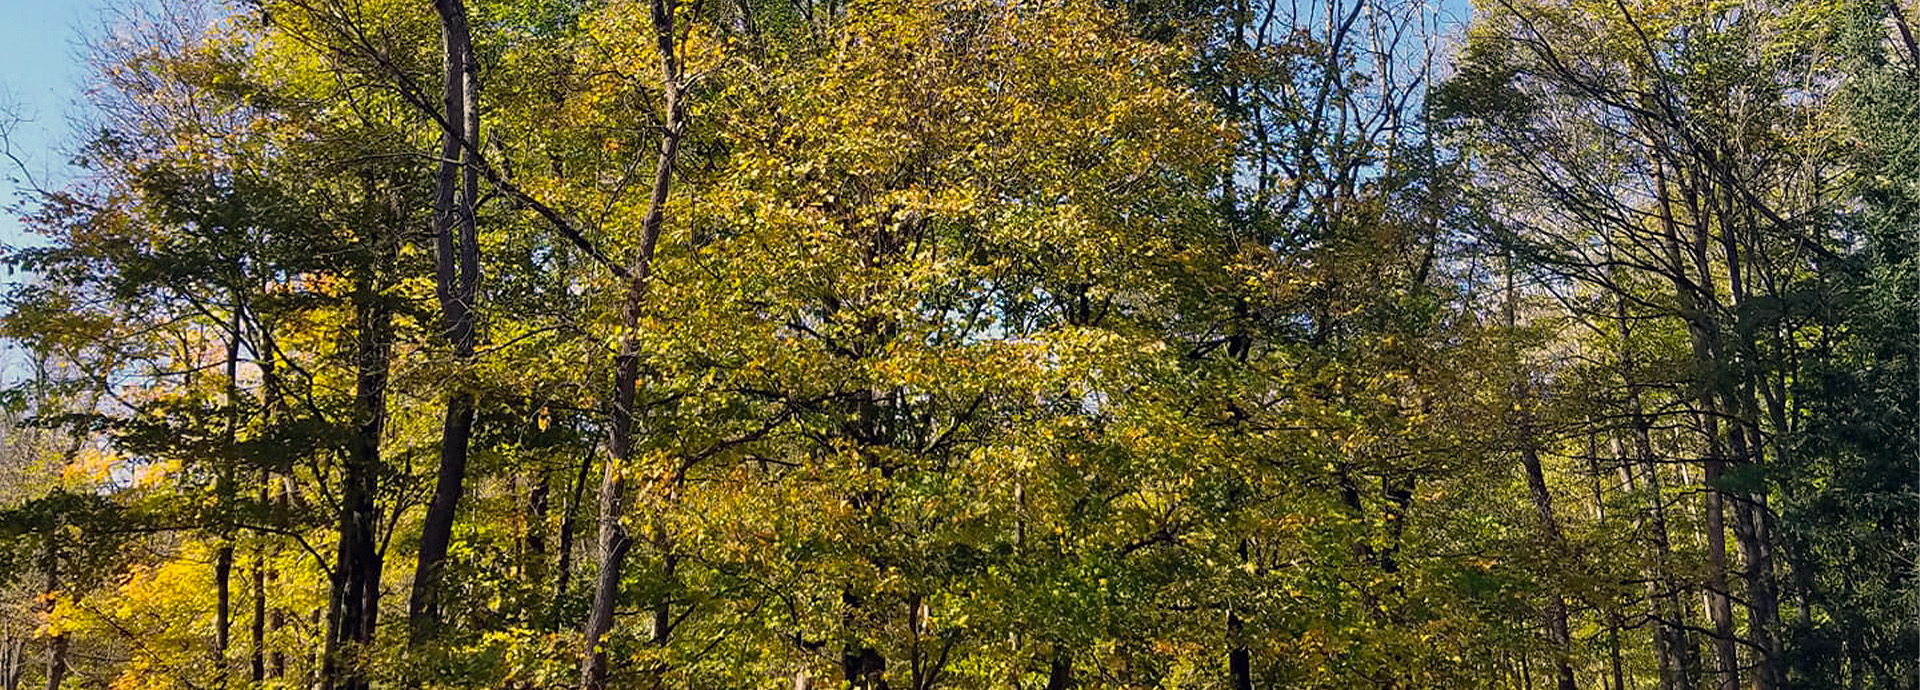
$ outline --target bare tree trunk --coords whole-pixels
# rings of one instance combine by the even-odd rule
[[[278,419],[280,389],[281,385],[277,365],[277,347],[271,329],[256,313],[256,328],[259,348],[258,363],[261,373],[262,406],[261,411],[263,424],[271,427]],[[263,568],[259,607],[267,607],[265,612],[256,607],[256,617],[264,613],[267,622],[255,621],[255,635],[256,653],[266,647],[266,633],[270,631],[276,633],[285,627],[286,612],[283,608],[266,604],[268,584],[277,584],[279,577],[278,569],[268,566]],[[271,488],[276,478],[272,471],[262,470],[261,500],[263,505],[271,505],[271,522],[277,528],[285,530],[289,525],[290,515],[288,478],[280,478],[281,488],[275,493]],[[286,665],[284,650],[276,649],[269,654],[267,670],[272,678],[284,678]],[[279,547],[276,543],[271,550],[277,555]]]
[[[1741,549],[1748,586],[1749,632],[1759,653],[1757,676],[1759,690],[1784,690],[1787,682],[1780,663],[1780,651],[1773,634],[1779,627],[1779,602],[1772,545],[1764,523],[1763,510],[1768,490],[1763,482],[1757,489],[1739,492],[1736,498],[1734,528]],[[1765,443],[1756,388],[1764,387],[1754,333],[1742,330],[1735,341],[1739,356],[1733,361],[1745,363],[1738,376],[1718,378],[1723,411],[1729,415],[1729,436],[1736,466],[1765,463]],[[1720,238],[1733,310],[1738,314],[1749,301],[1748,272],[1733,225],[1724,221]],[[1722,218],[1729,221],[1735,217],[1732,207],[1737,203],[1728,193]],[[1753,221],[1750,206],[1744,215],[1750,225]]]
[[[1674,586],[1671,576],[1672,551],[1660,476],[1652,445],[1650,426],[1641,404],[1641,387],[1636,372],[1637,367],[1631,341],[1631,322],[1626,313],[1624,301],[1616,299],[1615,316],[1622,335],[1619,357],[1619,365],[1625,388],[1625,404],[1631,431],[1634,463],[1641,467],[1646,482],[1647,510],[1651,529],[1650,538],[1653,548],[1653,563],[1647,587],[1650,608],[1656,620],[1654,640],[1662,690],[1675,690],[1690,686],[1691,673],[1683,649],[1686,637],[1684,614],[1676,602],[1677,593],[1664,590]],[[1620,457],[1625,470],[1626,459],[1623,451],[1615,450]]]
[[[1528,384],[1523,375],[1516,375],[1510,387],[1518,414],[1515,426],[1519,434],[1519,449],[1525,477],[1541,532],[1556,556],[1565,556],[1566,543],[1553,509],[1551,493],[1545,481],[1543,468],[1539,455]],[[1547,613],[1547,627],[1549,642],[1553,649],[1557,686],[1561,690],[1577,690],[1571,664],[1571,640],[1566,601],[1560,592],[1559,584],[1555,582]],[[1508,328],[1517,328],[1518,296],[1515,284],[1512,259],[1509,255],[1506,269],[1506,315]],[[1516,372],[1522,371],[1520,353],[1515,349],[1510,355]]]
[[[1777,690],[1784,685],[1778,666],[1778,653],[1772,633],[1777,627],[1778,609],[1774,585],[1772,557],[1758,515],[1757,504],[1764,495],[1764,489],[1760,492],[1735,492],[1733,529],[1742,555],[1748,587],[1749,632],[1759,657],[1756,661],[1756,677],[1759,690]],[[1735,458],[1752,458],[1747,436],[1737,415],[1728,425]],[[1741,460],[1736,466],[1745,464],[1752,460]]]
[[[265,649],[267,610],[266,548],[264,544],[255,545],[251,577],[253,597],[249,627],[250,646],[249,669],[249,679],[256,686],[266,679]],[[262,469],[259,476],[261,484],[258,494],[261,505],[268,504],[270,473]]]
[[[23,637],[8,633],[0,643],[0,689],[9,690],[19,690],[23,678],[26,665],[25,653],[27,639]]]
[[[60,584],[60,555],[57,537],[62,527],[57,524],[46,534],[42,567],[44,577],[42,591],[45,598],[44,613],[50,617],[54,612]],[[59,690],[68,670],[67,659],[69,640],[65,633],[57,630],[47,636],[46,649],[46,690]]]
[[[610,452],[599,494],[601,513],[598,526],[597,557],[599,569],[596,575],[593,601],[583,633],[585,649],[581,682],[583,690],[602,690],[606,687],[607,665],[602,640],[612,626],[621,568],[632,542],[620,522],[623,505],[624,482],[620,464],[614,460],[626,455],[624,448]]]
[[[1400,573],[1399,554],[1404,545],[1405,524],[1410,517],[1414,483],[1410,476],[1398,479],[1382,476],[1382,493],[1386,500],[1383,511],[1388,537],[1385,547],[1379,551],[1380,567],[1383,573],[1393,576]],[[1398,577],[1391,577],[1391,590],[1397,594],[1404,592],[1404,585]]]
[[[1593,421],[1590,417],[1586,420],[1587,432],[1585,436],[1589,483],[1592,496],[1591,515],[1597,524],[1605,524],[1607,517],[1602,477],[1606,474],[1601,467],[1597,433]],[[1603,681],[1602,686],[1608,690],[1622,690],[1626,688],[1621,630],[1624,626],[1624,616],[1618,611],[1610,607],[1605,613],[1611,685]],[[1620,454],[1616,438],[1610,450],[1616,464],[1616,469],[1622,479],[1622,487],[1630,487],[1633,481]]]
[[[227,683],[227,664],[231,642],[232,615],[231,598],[231,584],[234,559],[234,550],[231,540],[222,542],[215,555],[215,577],[216,601],[215,642],[216,686],[225,687]]]
[[[886,680],[886,659],[878,650],[863,642],[852,642],[843,647],[841,664],[842,677],[847,687],[856,690],[886,690],[890,687]],[[864,608],[865,603],[858,594],[843,589],[841,594],[843,606],[843,625],[849,629],[854,628],[853,619],[856,612]]]
[[[1626,690],[1626,685],[1623,663],[1622,644],[1620,632],[1622,624],[1621,617],[1618,613],[1610,613],[1608,620],[1608,640],[1609,662],[1612,678],[1612,690]]]
[[[1063,647],[1055,644],[1049,666],[1049,672],[1047,684],[1044,690],[1069,690],[1075,686],[1071,653]]]
[[[386,415],[386,393],[391,343],[391,313],[371,276],[362,276],[355,295],[357,333],[357,376],[354,409],[354,432],[349,444],[338,529],[340,536],[328,610],[328,632],[322,660],[322,687],[328,690],[366,690],[369,686],[361,658],[374,640],[378,608],[381,561],[376,539],[379,516],[376,501],[381,461],[379,447]]]
[[[235,458],[219,459],[215,491],[220,513],[217,525],[219,546],[216,551],[214,575],[216,594],[215,649],[215,686],[225,688],[228,682],[232,623],[232,575],[235,551],[235,506],[237,490]],[[241,343],[245,303],[237,287],[232,294],[233,302],[225,366],[227,418],[223,433],[223,443],[229,449],[236,448],[239,418],[239,399],[238,360]]]
[[[1228,647],[1228,671],[1230,687],[1234,690],[1253,690],[1250,652],[1245,640],[1244,623],[1236,611],[1229,602],[1226,620],[1226,628]],[[1248,563],[1248,543],[1243,537],[1237,547],[1237,554],[1242,564]]]
[[[1234,690],[1252,690],[1251,664],[1250,653],[1243,638],[1243,623],[1237,614],[1230,610],[1227,616],[1227,630],[1229,641],[1228,666],[1230,687]]]
[[[549,512],[552,469],[543,465],[535,471],[527,497],[527,514],[524,540],[526,552],[523,562],[526,569],[523,574],[525,580],[532,583],[543,583],[547,581],[547,554],[549,546],[545,530]]]
[[[1739,666],[1729,592],[1727,588],[1725,548],[1726,544],[1723,495],[1716,490],[1710,488],[1705,491],[1707,544],[1709,563],[1707,578],[1709,615],[1714,625],[1714,645],[1722,677],[1718,687],[1722,690],[1739,690]],[[1722,462],[1716,459],[1709,459],[1705,471],[1705,484],[1710,487],[1719,482],[1723,473]],[[1713,434],[1716,424],[1708,420],[1704,426],[1706,434]]]
[[[583,632],[585,651],[581,670],[583,690],[605,690],[607,675],[607,657],[601,641],[613,626],[621,569],[632,542],[620,522],[625,510],[625,467],[632,459],[636,391],[639,366],[636,335],[651,272],[653,255],[661,230],[675,163],[686,128],[681,71],[675,47],[674,15],[676,0],[650,0],[650,11],[662,76],[665,124],[646,214],[643,219],[640,245],[632,258],[622,320],[623,327],[617,364],[609,443],[609,453],[599,497],[598,570],[593,600]]]
[[[866,387],[852,394],[853,418],[840,425],[840,434],[865,448],[884,447],[895,440],[895,429],[888,423],[891,400],[888,390]],[[852,639],[842,647],[842,677],[848,687],[863,690],[886,690],[889,686],[887,679],[887,659],[880,649],[867,642],[863,636],[851,634]],[[847,499],[858,515],[864,515],[862,527],[871,531],[883,530],[887,527],[886,493],[878,488],[868,487],[853,492]],[[868,601],[864,593],[843,586],[840,593],[842,602],[841,623],[842,630],[852,633],[874,617],[871,611],[880,611],[884,615],[885,606]],[[893,470],[871,452],[861,452],[863,465],[884,479],[893,477]],[[886,342],[885,324],[873,322],[862,327],[861,342]],[[875,554],[867,553],[864,558],[877,567],[887,567]]]
[[[441,135],[441,157],[435,179],[434,220],[436,268],[436,294],[442,310],[443,329],[461,367],[470,363],[476,344],[475,310],[479,275],[475,203],[477,198],[479,123],[476,71],[467,16],[462,0],[435,0],[434,5],[442,27],[444,68],[443,101],[445,121]],[[420,547],[409,605],[409,640],[416,645],[434,637],[440,620],[440,591],[453,528],[462,496],[475,415],[476,398],[468,386],[461,382],[447,397],[442,431],[441,452],[434,493],[423,521]]]
[[[1564,551],[1564,539],[1552,509],[1551,496],[1545,481],[1540,460],[1530,438],[1524,440],[1521,455],[1531,498],[1543,532],[1554,549]],[[1549,641],[1553,648],[1558,690],[1577,690],[1571,663],[1571,641],[1566,600],[1556,591],[1549,602],[1548,623]]]
[[[1705,465],[1704,488],[1709,569],[1706,575],[1707,603],[1713,626],[1721,690],[1739,690],[1739,666],[1726,576],[1724,506],[1717,485],[1722,474],[1724,453],[1719,438],[1717,410],[1707,380],[1714,365],[1712,338],[1718,337],[1708,315],[1702,310],[1710,305],[1711,297],[1700,293],[1710,285],[1685,276],[1689,258],[1703,282],[1710,273],[1706,264],[1704,232],[1709,219],[1700,216],[1700,207],[1691,188],[1686,189],[1689,208],[1694,211],[1695,238],[1690,247],[1683,244],[1677,230],[1664,162],[1656,161],[1653,167],[1658,208],[1668,259],[1675,274],[1670,276],[1692,339],[1697,395],[1702,408],[1696,415],[1709,448]]]
[[[556,545],[558,552],[554,584],[554,598],[556,602],[564,598],[570,584],[577,517],[592,464],[593,454],[590,450],[580,461],[574,477],[569,500],[561,521]]]

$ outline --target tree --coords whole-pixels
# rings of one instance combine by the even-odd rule
[[[1439,7],[1382,0],[1322,3],[537,0],[278,0],[131,13],[101,38],[82,178],[21,204],[39,243],[3,253],[26,278],[9,290],[0,331],[34,366],[1,390],[0,682],[58,687],[500,687],[1199,688],[1910,687],[1913,496],[1912,219],[1913,18],[1883,2],[1661,3],[1497,2],[1479,7],[1455,55]]]

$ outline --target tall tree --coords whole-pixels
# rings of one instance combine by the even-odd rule
[[[599,512],[596,560],[598,566],[591,604],[583,627],[584,649],[580,683],[586,690],[600,690],[608,685],[607,651],[601,641],[613,627],[624,563],[632,541],[623,524],[627,512],[626,479],[636,460],[637,387],[640,374],[638,331],[653,273],[654,256],[665,221],[666,208],[683,139],[687,133],[686,83],[675,24],[679,8],[678,0],[648,0],[647,9],[654,41],[661,99],[657,114],[661,122],[658,149],[637,243],[620,274],[626,285],[620,309],[620,327],[609,416],[608,455],[598,496]],[[650,637],[658,644],[670,634],[672,622],[665,600],[652,603]],[[676,556],[669,545],[662,550],[662,569],[670,576]],[[659,539],[669,538],[657,527],[652,530]]]
[[[444,334],[462,371],[447,399],[435,489],[421,528],[420,547],[409,606],[409,637],[416,641],[432,637],[440,615],[438,600],[454,524],[464,490],[475,415],[476,396],[465,380],[476,346],[476,318],[480,265],[476,214],[478,209],[480,125],[478,71],[465,4],[460,0],[436,0],[434,7],[440,21],[444,67],[439,161],[434,180],[433,225],[435,261],[435,293],[440,304]]]

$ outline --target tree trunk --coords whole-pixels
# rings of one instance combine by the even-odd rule
[[[1682,650],[1686,633],[1680,607],[1676,605],[1678,593],[1670,576],[1671,548],[1667,528],[1661,482],[1646,439],[1648,433],[1644,417],[1640,416],[1637,404],[1631,401],[1629,409],[1633,424],[1637,459],[1645,474],[1648,511],[1654,554],[1647,585],[1649,608],[1655,619],[1653,634],[1661,690],[1674,690],[1691,687],[1689,671]]]
[[[1779,627],[1778,593],[1772,547],[1761,510],[1768,492],[1764,483],[1755,490],[1738,492],[1734,516],[1735,535],[1741,549],[1748,585],[1749,632],[1760,655],[1756,668],[1759,690],[1783,690],[1787,686],[1774,633]],[[1738,329],[1735,344],[1739,355],[1734,361],[1744,363],[1737,377],[1718,377],[1723,412],[1729,415],[1729,436],[1736,466],[1763,463],[1765,446],[1756,388],[1764,386],[1754,334],[1751,329]],[[1747,272],[1733,226],[1723,221],[1720,237],[1734,313],[1742,313],[1748,301]],[[1735,216],[1731,207],[1736,203],[1729,192],[1723,219],[1730,220]],[[1748,222],[1752,223],[1751,210],[1748,206]]]
[[[266,679],[266,659],[267,579],[266,546],[258,543],[254,549],[253,566],[251,570],[252,591],[254,595],[249,623],[250,652],[249,663],[249,679],[256,687]],[[261,485],[258,491],[258,497],[261,505],[268,504],[270,475],[269,471],[263,470],[259,473]]]
[[[886,664],[884,656],[874,647],[861,643],[849,643],[844,649],[842,657],[842,675],[847,687],[856,690],[888,690],[889,686],[885,678]],[[861,606],[858,596],[843,592],[842,596],[848,611],[856,610]]]
[[[215,607],[213,658],[215,686],[223,688],[228,684],[233,622],[232,579],[235,562],[236,513],[238,497],[237,457],[216,458],[214,494],[216,510],[213,527],[216,544],[213,572]],[[237,437],[240,418],[240,382],[238,378],[238,366],[246,312],[246,300],[240,288],[234,287],[229,292],[232,302],[224,364],[225,400],[225,420],[221,437],[223,446],[229,454],[238,449]]]
[[[215,563],[215,579],[216,599],[215,646],[216,682],[218,686],[224,687],[226,683],[228,654],[231,646],[232,613],[231,608],[231,584],[234,556],[234,550],[230,541],[222,544],[216,552]]]
[[[373,641],[378,610],[381,561],[376,539],[379,516],[376,500],[381,463],[379,447],[386,415],[386,393],[391,343],[391,313],[371,276],[362,276],[355,297],[357,333],[357,375],[354,408],[354,434],[350,438],[342,490],[342,505],[338,524],[339,542],[328,610],[328,631],[322,662],[322,687],[331,690],[366,690],[369,686],[361,658]]]
[[[261,374],[262,405],[261,412],[263,425],[270,427],[278,421],[280,382],[277,364],[277,347],[271,330],[266,323],[255,321],[260,350],[258,357]],[[261,495],[263,505],[271,504],[271,522],[277,528],[283,530],[289,528],[290,514],[288,478],[280,478],[281,486],[277,493],[270,490],[275,478],[273,471],[263,469]],[[277,633],[285,627],[285,609],[275,606],[267,612],[267,628],[263,631],[256,619],[256,648],[265,648],[264,633],[268,631]],[[276,649],[269,654],[269,671],[272,678],[284,678],[286,665],[284,650]],[[263,574],[264,580],[259,601],[261,606],[266,606],[266,583],[278,584],[278,570],[267,566]],[[275,543],[272,551],[277,554],[280,547]]]
[[[42,566],[44,578],[42,590],[45,600],[43,611],[49,618],[54,614],[60,582],[60,555],[57,537],[62,527],[56,523],[46,534]],[[68,670],[67,659],[69,640],[65,634],[57,630],[47,636],[45,672],[46,690],[59,690]]]
[[[0,643],[0,689],[9,690],[19,690],[26,667],[26,638],[9,634]]]
[[[1565,542],[1552,508],[1550,493],[1544,479],[1543,469],[1536,450],[1532,446],[1532,438],[1524,439],[1521,454],[1530,494],[1538,520],[1551,548],[1564,552]],[[1567,606],[1564,598],[1556,591],[1549,604],[1548,621],[1549,641],[1554,650],[1557,687],[1561,690],[1577,690],[1571,663],[1571,642]]]
[[[631,542],[620,522],[624,484],[621,465],[617,460],[627,454],[623,448],[611,452],[609,461],[606,465],[599,497],[600,515],[598,528],[597,553],[599,569],[596,576],[593,600],[584,631],[585,656],[582,672],[582,686],[584,690],[603,690],[606,686],[607,667],[605,650],[601,645],[602,639],[612,627],[622,564]],[[622,368],[630,366],[623,361]]]
[[[475,310],[479,275],[475,204],[477,197],[479,124],[476,71],[467,17],[462,0],[435,0],[434,5],[442,27],[444,72],[441,156],[435,179],[434,216],[437,297],[441,307],[444,332],[461,369],[470,363],[476,346]],[[447,397],[442,429],[441,452],[434,493],[423,521],[421,541],[409,605],[409,640],[416,645],[434,637],[440,620],[440,592],[453,526],[462,496],[475,415],[475,396],[463,380]]]
[[[590,450],[581,460],[577,468],[566,509],[562,517],[556,544],[558,551],[554,584],[554,600],[558,611],[557,602],[563,600],[570,585],[577,517],[592,464],[593,454]]]
[[[1230,686],[1233,690],[1252,690],[1251,664],[1250,653],[1243,639],[1243,623],[1236,613],[1229,610],[1226,623],[1229,642],[1228,667]]]
[[[232,623],[232,575],[235,551],[235,514],[237,497],[236,458],[218,459],[215,493],[219,513],[216,524],[218,545],[215,556],[214,578],[216,601],[214,658],[216,686],[224,688],[228,681]],[[237,289],[233,291],[233,303],[225,363],[226,397],[226,420],[222,438],[224,446],[230,451],[236,449],[239,418],[239,398],[238,361],[245,309],[243,298]]]
[[[851,645],[843,657],[842,664],[843,676],[850,688],[857,690],[888,690],[889,686],[885,678],[885,660],[875,648],[863,645]]]
[[[1709,443],[1717,448],[1710,449],[1704,472],[1707,544],[1709,563],[1707,578],[1709,616],[1714,626],[1714,645],[1722,679],[1718,685],[1721,690],[1739,690],[1739,665],[1727,578],[1726,549],[1726,531],[1723,496],[1715,487],[1720,481],[1724,470],[1723,463],[1718,457],[1718,440]],[[1709,406],[1701,413],[1703,433],[1711,438],[1717,434],[1716,410]]]
[[[1695,368],[1695,390],[1701,407],[1696,416],[1708,445],[1704,480],[1708,562],[1706,595],[1709,614],[1714,626],[1714,640],[1721,690],[1739,690],[1739,668],[1726,574],[1724,507],[1717,485],[1723,471],[1724,451],[1719,439],[1718,411],[1708,382],[1714,372],[1717,326],[1703,310],[1713,303],[1707,281],[1711,275],[1705,254],[1705,229],[1708,224],[1692,188],[1685,189],[1688,206],[1692,210],[1695,235],[1690,246],[1683,244],[1676,227],[1665,163],[1656,161],[1653,167],[1659,218],[1667,256],[1674,272],[1671,278],[1683,317],[1687,321]],[[1692,262],[1699,281],[1688,278],[1685,268]]]
[[[549,546],[545,530],[549,511],[552,469],[544,465],[535,471],[527,497],[527,514],[524,539],[526,555],[522,561],[525,565],[523,576],[527,582],[542,583],[547,581],[547,553]]]
[[[664,220],[664,213],[680,144],[686,128],[680,65],[676,55],[674,22],[675,0],[650,0],[650,11],[662,76],[665,125],[640,240],[628,271],[628,288],[623,311],[621,337],[614,390],[608,460],[599,497],[599,566],[592,605],[583,632],[586,652],[582,664],[582,690],[602,690],[606,687],[607,665],[602,640],[612,628],[622,565],[632,542],[620,522],[625,510],[625,466],[633,461],[634,408],[638,375],[637,330],[651,273],[652,260]]]
[[[1516,375],[1511,387],[1515,408],[1518,413],[1515,421],[1523,470],[1540,529],[1557,562],[1568,558],[1565,541],[1552,506],[1552,497],[1544,478],[1543,467],[1538,453],[1536,433],[1527,381],[1523,375]],[[1558,690],[1577,690],[1571,664],[1571,641],[1566,601],[1561,594],[1559,583],[1555,581],[1547,613],[1547,627],[1549,642],[1553,649]],[[1506,274],[1506,314],[1508,328],[1517,328],[1518,312],[1518,297],[1514,279],[1512,259],[1509,255]],[[1520,372],[1521,358],[1517,349],[1510,354],[1515,371]]]
[[[1244,629],[1244,623],[1229,601],[1225,625],[1228,648],[1227,662],[1230,687],[1234,690],[1251,690],[1253,686],[1252,677],[1250,651],[1247,646]],[[1241,564],[1248,564],[1248,541],[1243,537],[1237,546],[1237,555]]]
[[[1671,574],[1672,553],[1661,480],[1651,441],[1651,426],[1641,404],[1641,385],[1636,373],[1637,365],[1631,341],[1631,321],[1626,313],[1624,300],[1615,299],[1615,316],[1621,335],[1619,366],[1625,389],[1625,410],[1630,424],[1634,463],[1640,467],[1646,481],[1647,511],[1651,529],[1649,535],[1653,548],[1653,562],[1647,586],[1650,608],[1657,622],[1653,632],[1661,690],[1674,690],[1691,687],[1691,673],[1682,650],[1686,636],[1684,616],[1677,601]],[[1624,451],[1616,450],[1624,470],[1627,466]]]
[[[1048,680],[1044,690],[1070,690],[1074,685],[1072,661],[1070,652],[1056,643],[1053,650],[1049,666]]]
[[[1404,584],[1397,575],[1400,571],[1398,556],[1403,547],[1406,522],[1410,517],[1414,486],[1413,477],[1407,476],[1398,479],[1382,476],[1382,493],[1386,500],[1383,515],[1388,538],[1385,546],[1379,553],[1380,570],[1390,576],[1390,591],[1397,595],[1404,593]]]

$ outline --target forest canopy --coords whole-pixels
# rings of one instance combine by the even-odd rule
[[[29,366],[0,389],[0,689],[905,688],[1920,690],[1920,5],[1891,0],[1039,0],[189,0],[133,3],[102,17],[87,44],[88,106],[70,180],[29,192],[12,207],[34,236],[6,247],[0,338]]]

